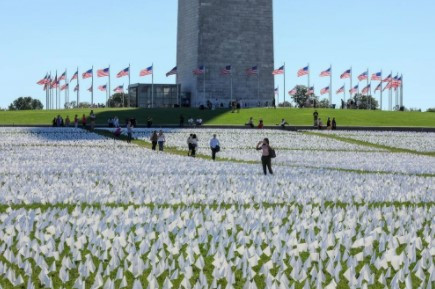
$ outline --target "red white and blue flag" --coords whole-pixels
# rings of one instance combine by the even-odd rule
[[[205,69],[204,65],[202,65],[197,68],[198,69],[193,70],[193,74],[196,75],[203,75],[205,73]]]
[[[322,89],[321,88],[320,94],[323,95],[329,93],[330,89],[329,87],[330,86],[326,87]]]
[[[380,72],[372,74],[371,80],[378,81],[382,81],[382,72]]]
[[[390,74],[383,80],[381,81],[385,82],[391,82],[392,80],[392,74]]]
[[[253,66],[253,67],[246,69],[246,73],[248,76],[257,75],[258,71],[258,67],[257,66]]]
[[[91,69],[87,71],[82,74],[82,78],[85,79],[89,78],[93,76],[93,69]]]
[[[173,75],[176,75],[177,73],[177,67],[176,65],[173,69],[166,73],[166,77]]]
[[[77,79],[78,79],[78,71],[76,71],[73,76],[72,75],[71,81]]]
[[[346,71],[342,73],[340,77],[341,79],[350,78],[352,73],[351,69],[350,69],[346,70]]]
[[[307,66],[298,70],[297,75],[299,77],[309,74],[309,66]]]
[[[369,91],[371,87],[371,84],[368,85],[362,90],[362,94],[367,94]]]
[[[311,87],[307,90],[306,95],[310,95],[314,94],[314,86]]]
[[[46,74],[45,77],[37,82],[38,85],[43,85],[47,84],[48,80],[48,74]]]
[[[285,74],[284,73],[285,69],[284,65],[279,68],[274,70],[273,70],[272,74],[275,75]]]
[[[375,91],[381,91],[382,87],[382,83],[378,83],[380,84],[375,88]]]
[[[54,80],[53,80],[51,84],[51,88],[57,88],[59,83],[57,79],[57,75],[56,75]]]
[[[60,77],[58,80],[59,81],[67,79],[66,78],[66,70]]]
[[[69,84],[67,83],[63,85],[60,87],[61,92],[62,91],[68,88],[69,86]]]
[[[119,78],[126,76],[129,76],[130,67],[128,67],[124,69],[119,72],[116,77]]]
[[[292,96],[296,94],[297,93],[297,89],[296,85],[293,89],[288,92],[288,94]]]
[[[359,85],[357,85],[353,87],[349,92],[352,94],[359,92],[358,91]]]
[[[105,77],[109,76],[110,72],[110,68],[104,68],[106,69],[101,69],[97,70],[97,76],[100,77]]]
[[[106,91],[107,85],[102,85],[97,88],[101,91]]]
[[[124,85],[121,85],[117,87],[112,91],[119,93],[123,93],[124,89]]]
[[[368,79],[368,71],[367,71],[363,73],[358,76],[358,80],[360,81]]]
[[[79,89],[79,84],[77,84],[74,89],[74,91],[78,91]]]
[[[331,76],[331,68],[330,68],[326,70],[321,72],[320,75],[320,77],[326,77]]]
[[[398,88],[400,86],[401,82],[401,77],[400,79],[398,75],[397,75],[393,78],[392,83],[392,85],[394,88]]]
[[[151,66],[147,67],[147,68],[140,71],[140,76],[143,77],[148,75],[152,75],[153,73],[153,66]]]
[[[221,70],[221,75],[230,75],[232,70],[232,66],[231,65],[227,65],[226,67]]]
[[[345,92],[345,86],[343,86],[335,92],[337,93],[335,94],[340,94]]]

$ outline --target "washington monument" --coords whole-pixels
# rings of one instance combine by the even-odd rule
[[[231,100],[239,100],[243,106],[263,106],[267,101],[270,105],[274,97],[274,81],[272,73],[274,66],[273,28],[273,0],[179,0],[178,15],[177,56],[177,83],[181,84],[182,92],[190,92],[192,97],[192,106],[198,106],[209,101],[215,104],[223,103],[226,107]],[[205,75],[194,75],[193,70],[203,66],[205,70]],[[257,67],[257,75],[247,76],[246,69]],[[222,75],[221,70],[231,65],[231,75]]]

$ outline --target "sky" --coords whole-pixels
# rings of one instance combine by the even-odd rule
[[[164,76],[176,63],[177,0],[97,0],[87,1],[21,0],[17,1],[0,1],[0,82],[2,89],[0,96],[0,108],[6,108],[16,97],[29,96],[40,99],[45,106],[45,94],[36,83],[49,71],[60,74],[67,69],[69,79],[78,67],[80,74],[94,66],[94,71],[111,65],[112,77],[111,89],[118,85],[128,85],[128,78],[117,79],[112,76],[131,64],[131,83],[150,82],[151,77],[139,78],[139,70],[154,64],[154,83],[174,83],[174,78]],[[391,72],[404,74],[404,105],[408,108],[420,108],[424,110],[435,105],[434,81],[435,75],[435,0],[368,0],[364,1],[346,0],[273,0],[274,10],[274,47],[276,68],[286,63],[286,91],[298,84],[307,84],[306,77],[296,78],[297,70],[310,63],[311,81],[318,95],[321,88],[329,85],[329,78],[319,78],[320,72],[332,65],[333,77],[333,103],[339,103],[340,97],[335,95],[335,91],[345,83],[348,90],[349,82],[340,79],[339,75],[352,66],[354,82],[359,74],[369,69],[370,74],[383,70],[385,76]],[[90,94],[86,89],[90,87],[90,80],[81,80],[81,101],[90,101]],[[283,76],[275,76],[275,85],[280,91],[280,101],[283,100]],[[95,90],[94,94],[95,102],[105,102],[105,93]],[[106,83],[106,78],[95,78],[94,88]],[[387,102],[384,94],[384,109]],[[71,88],[70,99],[74,95]]]

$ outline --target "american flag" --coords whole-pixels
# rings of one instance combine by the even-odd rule
[[[66,78],[66,70],[60,77],[58,80],[61,81],[61,80],[65,80]]]
[[[382,87],[382,83],[378,83],[380,84],[375,88],[375,91],[379,91],[377,90],[381,91]]]
[[[77,84],[74,89],[74,91],[78,91],[79,89],[79,84]]]
[[[92,92],[93,91],[93,87],[92,85],[89,89],[88,87],[88,91]]]
[[[310,95],[314,94],[314,86],[311,87],[307,90],[306,95]]]
[[[337,93],[335,94],[340,94],[345,92],[345,86],[343,86],[335,92]]]
[[[177,73],[177,67],[176,65],[173,69],[166,73],[166,77],[173,75],[176,75]]]
[[[153,66],[151,66],[147,67],[147,68],[140,71],[140,75],[141,77],[149,75],[152,75],[153,73]]]
[[[231,65],[227,65],[226,67],[221,70],[221,75],[230,75],[232,70],[232,66]]]
[[[279,88],[278,87],[274,89],[274,93],[275,95],[279,95]]]
[[[272,74],[275,75],[285,74],[284,73],[285,69],[284,65],[279,68],[274,70],[273,70]]]
[[[97,76],[100,77],[105,77],[109,76],[110,72],[110,68],[104,68],[106,69],[101,69],[97,70]]]
[[[397,75],[393,78],[392,82],[392,86],[395,88],[399,87],[401,83],[401,77],[400,79],[398,75]]]
[[[367,94],[369,91],[371,87],[371,84],[368,85],[362,90],[362,94]]]
[[[352,95],[353,94],[358,92],[359,85],[355,85],[357,86],[353,86],[355,87],[353,88],[349,91]]]
[[[82,78],[85,79],[89,78],[93,76],[93,69],[91,69],[87,71],[82,74]]]
[[[203,75],[205,73],[205,69],[204,65],[202,65],[197,68],[198,69],[193,70],[193,74],[196,75]]]
[[[37,82],[38,85],[43,85],[47,84],[48,76],[48,74],[46,74],[45,77]]]
[[[393,82],[391,81],[384,87],[383,91],[387,90],[385,89],[391,90],[393,87]]]
[[[297,93],[297,89],[296,85],[293,89],[288,92],[288,94],[292,96],[296,94]]]
[[[385,82],[391,82],[392,80],[392,74],[390,74],[383,80],[381,81]]]
[[[54,80],[53,80],[51,84],[51,88],[57,88],[59,83],[57,79],[57,75],[56,75]]]
[[[340,77],[341,79],[350,78],[351,76],[351,69],[346,70],[344,73],[342,73]]]
[[[322,89],[321,88],[320,94],[323,95],[327,93],[329,93],[330,89],[329,87],[330,86],[326,87]]]
[[[299,77],[309,74],[309,66],[305,66],[307,67],[302,68],[299,70],[298,71],[297,76]]]
[[[320,77],[326,77],[331,76],[331,68],[330,68],[326,70],[321,72],[320,75]]]
[[[101,91],[106,91],[106,89],[107,85],[102,85],[97,88]]]
[[[69,86],[69,84],[67,83],[63,85],[60,87],[61,92],[62,91],[68,88]]]
[[[257,75],[258,71],[258,67],[256,66],[254,66],[248,69],[246,69],[246,73],[248,76]]]
[[[73,76],[72,75],[71,81],[78,78],[78,71],[76,71]]]
[[[368,79],[368,71],[367,71],[363,73],[358,76],[358,80],[360,81]]]
[[[130,67],[128,67],[124,69],[119,72],[116,77],[119,78],[126,76],[129,76],[129,71]]]
[[[124,89],[124,85],[120,85],[113,90],[113,91],[119,93],[123,93]]]
[[[378,81],[382,81],[382,72],[380,72],[372,74],[371,79],[371,80]]]

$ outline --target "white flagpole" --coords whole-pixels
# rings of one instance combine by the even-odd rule
[[[107,107],[111,106],[109,104],[109,102],[111,91],[111,69],[109,64],[109,74],[108,85],[108,89],[106,95],[106,105]]]
[[[286,68],[285,63],[284,61],[284,66],[283,81],[284,85],[283,94],[283,106],[285,107],[286,87]],[[278,96],[278,103],[274,105],[276,106],[278,105],[279,107],[279,93]]]
[[[331,108],[332,106],[332,63],[330,66],[330,78],[329,93],[329,104]]]
[[[151,86],[152,90],[152,96],[151,103],[151,107],[154,108],[154,79],[153,81],[154,77],[154,66],[152,62],[152,88]],[[178,91],[178,88],[177,89]]]
[[[383,90],[382,92],[383,88],[382,81],[383,81],[382,77],[383,77],[382,71],[381,69],[381,74],[380,78],[381,76],[380,85],[380,109],[382,112],[383,108]]]
[[[93,65],[92,67],[92,75],[91,90],[91,105],[93,108],[94,100],[94,89],[93,84],[94,80]]]
[[[400,105],[403,106],[403,73],[401,76],[400,92]]]
[[[129,62],[128,78],[129,81],[127,91],[127,106],[130,107],[130,96],[129,91],[131,76],[130,78],[131,74],[131,67]]]
[[[77,102],[76,105],[78,109],[79,107],[79,99],[80,101],[79,96],[80,89],[79,82],[79,68],[77,65],[77,93],[76,97]]]

